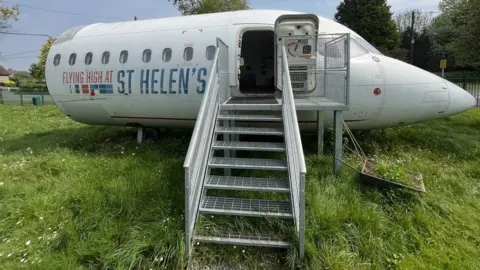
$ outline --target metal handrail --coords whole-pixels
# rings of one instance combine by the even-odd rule
[[[224,42],[217,38],[217,45],[208,81],[197,118],[195,126],[184,163],[185,177],[185,227],[186,255],[189,255],[191,248],[191,243],[199,205],[202,198],[203,184],[208,173],[207,166],[211,153],[210,148],[213,141],[216,119],[221,102],[223,102],[229,89],[228,84],[228,47]]]
[[[300,132],[298,124],[298,121],[294,99],[292,86],[291,85],[291,81],[285,46],[283,46],[282,51],[282,56],[284,73],[284,77],[286,80],[287,85],[284,85],[282,93],[283,95],[283,102],[288,101],[286,102],[291,102],[293,106],[290,107],[290,113],[292,113],[292,122],[297,123],[296,125],[293,125],[294,130],[293,130],[295,137],[295,141],[301,143],[301,139]],[[306,173],[306,166],[304,156],[303,148],[301,147],[299,148],[300,166],[300,173]]]
[[[283,102],[282,106],[283,120],[285,131],[285,140],[288,169],[291,191],[291,199],[299,246],[299,256],[303,259],[304,253],[304,249],[305,233],[304,229],[305,221],[305,183],[306,167],[300,134],[298,121],[293,93],[285,44],[283,44],[282,49],[283,81],[282,98]]]
[[[218,65],[219,48],[217,47],[215,51],[215,54],[211,68],[211,72],[209,76],[208,81],[206,88],[206,92],[202,101],[197,119],[186,156],[183,167],[185,168],[190,166],[194,153],[195,153],[196,145],[200,143],[197,139],[202,128],[203,127],[201,121],[197,121],[204,118],[205,112],[207,110],[207,106],[206,106],[209,100],[210,99],[204,98],[211,95],[210,90],[214,81],[213,79],[217,74],[216,70]]]

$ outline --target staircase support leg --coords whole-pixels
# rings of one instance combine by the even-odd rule
[[[145,138],[145,128],[143,127],[138,127],[137,130],[137,143],[142,144]]]
[[[342,146],[343,140],[343,127],[342,123],[343,117],[343,111],[334,111],[334,130],[335,142],[334,149],[335,147],[334,158],[334,172],[336,176],[338,176],[340,172],[341,166],[342,153],[343,145]]]
[[[318,155],[323,155],[324,147],[324,130],[325,126],[324,125],[324,112],[322,111],[317,111],[317,122],[318,140]]]

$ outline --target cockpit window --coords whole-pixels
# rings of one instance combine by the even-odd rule
[[[369,51],[375,54],[377,54],[384,55],[379,51],[372,45],[363,38],[360,36],[355,36],[355,38],[354,39],[361,45]]]
[[[351,38],[350,41],[350,57],[352,58],[360,56],[368,53],[368,50],[361,46],[355,39]]]

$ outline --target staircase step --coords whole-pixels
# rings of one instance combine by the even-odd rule
[[[212,175],[208,177],[208,178],[206,183],[204,187],[208,189],[232,190],[241,191],[249,191],[272,192],[278,192],[289,193],[290,189],[289,183],[287,179],[256,178],[250,177],[224,176],[216,176]]]
[[[272,170],[287,171],[287,163],[283,160],[261,159],[236,158],[213,157],[209,162],[209,167],[212,168],[250,169],[268,170]]]
[[[266,151],[285,152],[285,144],[283,143],[258,142],[223,141],[217,141],[213,144],[212,148],[216,150],[245,150],[262,151]]]
[[[270,216],[270,217],[293,218],[293,216],[290,202],[286,201],[274,201],[268,200],[248,199],[240,198],[218,197],[207,196],[204,200],[199,210],[200,214],[210,214],[229,215],[240,216],[263,217]]]
[[[283,128],[270,128],[248,127],[217,127],[216,132],[216,133],[227,134],[232,134],[253,135],[278,135],[283,136],[284,132]]]
[[[226,120],[247,121],[267,121],[280,122],[283,120],[282,115],[253,115],[233,114],[219,114],[218,119],[222,120]]]
[[[290,243],[283,240],[270,237],[266,237],[253,235],[243,235],[227,234],[216,236],[194,236],[194,241],[197,242],[224,244],[242,245],[249,246],[267,247],[280,248],[288,248],[292,246]]]

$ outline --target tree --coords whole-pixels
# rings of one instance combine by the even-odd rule
[[[10,27],[9,21],[13,19],[13,20],[17,20],[20,13],[19,6],[20,5],[15,5],[10,8],[6,6],[2,5],[0,5],[0,31],[7,31]],[[2,1],[0,0],[0,4]]]
[[[44,77],[44,70],[41,69],[37,63],[34,63],[30,65],[29,72],[31,75],[33,77],[37,79],[43,79]]]
[[[46,43],[42,45],[41,51],[39,56],[38,59],[38,63],[35,63],[31,65],[29,71],[32,76],[37,79],[41,80],[45,80],[45,71],[46,61],[49,51],[51,47],[55,41],[55,39],[49,39]]]
[[[397,31],[395,23],[392,18],[392,14],[390,10],[390,6],[386,4],[386,0],[345,0],[337,6],[337,12],[334,17],[336,21],[348,27],[360,35],[381,51],[387,54],[391,51],[393,51],[398,48],[400,35]]]
[[[249,4],[248,0],[168,0],[174,4],[183,15],[204,14],[209,13],[222,12],[240,10],[244,10],[249,9]]]
[[[480,45],[478,42],[478,37],[480,34],[480,19],[478,15],[480,11],[480,0],[442,0],[440,3],[440,8],[443,13],[434,19],[432,26],[430,30],[433,38],[436,51],[446,57],[454,57],[457,65],[465,68],[470,67],[476,68],[480,67],[480,56],[478,53],[480,50]]]
[[[412,10],[407,10],[403,12],[397,13],[394,17],[395,22],[398,30],[401,33],[405,32],[406,30],[411,28],[412,16],[412,12],[416,13],[415,14],[415,18],[414,31],[418,34],[420,34],[427,28],[431,25],[433,18],[433,13],[423,12],[417,9]]]

